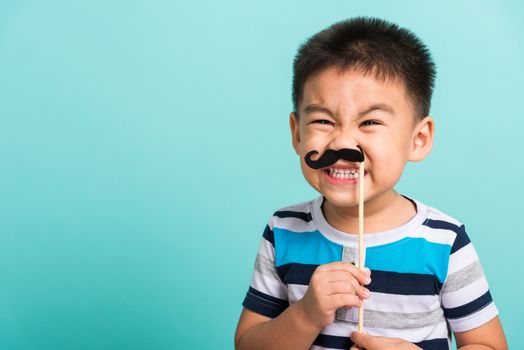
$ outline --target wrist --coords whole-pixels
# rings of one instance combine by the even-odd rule
[[[290,306],[295,308],[296,315],[296,319],[299,323],[299,327],[304,331],[308,333],[320,333],[324,326],[319,324],[315,322],[314,318],[311,317],[307,311],[307,308],[305,304],[302,299]]]

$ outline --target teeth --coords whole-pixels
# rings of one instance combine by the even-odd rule
[[[359,178],[359,174],[357,169],[340,169],[330,168],[329,171],[329,175],[332,177],[340,179],[355,179]]]

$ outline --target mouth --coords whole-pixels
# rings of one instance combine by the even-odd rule
[[[358,182],[359,176],[359,167],[342,167],[332,166],[334,167],[324,168],[323,171],[329,183],[338,184],[344,183],[349,184]],[[365,170],[364,175],[368,174]]]

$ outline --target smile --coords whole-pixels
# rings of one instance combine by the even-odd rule
[[[358,169],[350,169],[332,168],[328,168],[330,169],[326,169],[326,170],[331,177],[339,179],[358,179],[359,177],[359,173]]]

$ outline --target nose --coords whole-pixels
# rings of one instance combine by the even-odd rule
[[[332,138],[329,144],[329,148],[336,150],[345,148],[354,149],[358,149],[357,147],[358,143],[355,136],[355,131],[350,128],[352,127],[346,127],[336,131],[332,134]]]

